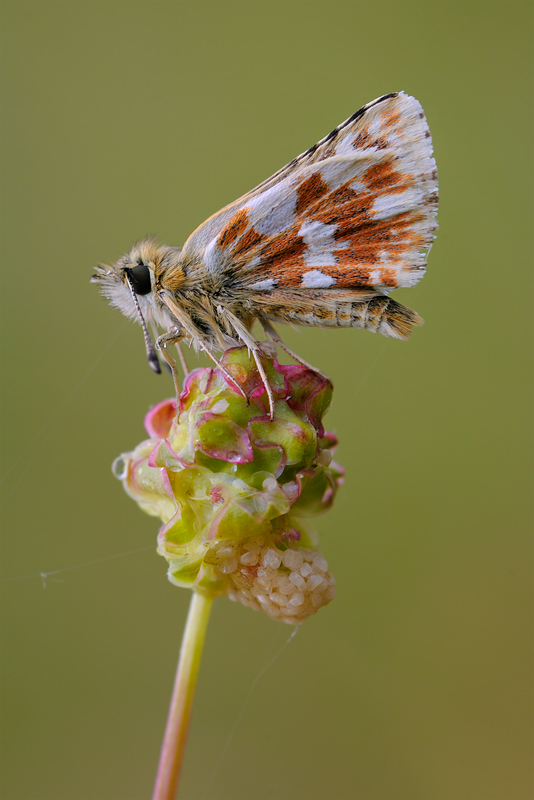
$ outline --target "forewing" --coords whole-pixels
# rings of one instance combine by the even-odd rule
[[[347,289],[363,287],[388,290],[397,286],[411,286],[424,274],[426,259],[433,237],[438,198],[436,170],[429,130],[419,101],[402,93],[382,97],[364,107],[322,140],[255,189],[208,220],[193,233],[182,250],[182,258],[241,289],[254,292],[296,288],[303,289]]]

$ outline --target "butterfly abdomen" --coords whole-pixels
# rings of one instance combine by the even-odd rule
[[[415,311],[388,297],[382,296],[363,303],[356,303],[351,305],[351,327],[359,327],[374,332],[378,332],[385,336],[400,339],[407,339],[411,334],[413,328],[423,324],[423,320]]]
[[[407,339],[411,334],[413,327],[423,324],[421,317],[414,311],[387,296],[379,295],[366,300],[338,302],[332,305],[316,305],[312,311],[309,310],[301,316],[297,314],[291,321],[306,325],[326,327],[353,327],[380,333],[387,337],[402,339]]]
[[[387,296],[371,290],[326,290],[293,291],[289,297],[287,292],[268,292],[254,295],[253,300],[254,315],[271,321],[317,327],[353,327],[380,333],[387,337],[406,339],[410,336],[413,328],[424,323],[416,312]]]

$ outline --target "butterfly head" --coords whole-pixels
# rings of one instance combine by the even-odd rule
[[[155,372],[160,372],[159,362],[147,328],[147,322],[166,328],[173,324],[164,305],[158,301],[158,291],[161,287],[160,281],[179,254],[179,249],[156,245],[152,239],[135,244],[131,251],[123,256],[113,265],[99,264],[95,273],[91,278],[91,282],[97,283],[101,292],[108,300],[112,306],[117,308],[128,318],[138,321],[142,326],[150,365]]]

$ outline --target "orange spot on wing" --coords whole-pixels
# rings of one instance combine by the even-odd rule
[[[300,286],[302,274],[306,268],[303,256],[306,246],[305,242],[298,234],[300,224],[291,227],[287,231],[267,238],[261,250],[261,257],[262,267],[254,272],[254,281],[260,281],[266,279],[272,279],[279,285],[285,287],[296,287]]]
[[[248,209],[245,207],[237,212],[228,222],[219,234],[217,239],[217,243],[220,248],[228,250],[233,260],[246,258],[250,251],[255,250],[266,237],[255,230],[248,218]]]
[[[370,191],[381,195],[399,193],[406,189],[414,186],[414,176],[409,174],[403,174],[395,170],[391,162],[384,162],[372,166],[364,173],[363,178]]]
[[[358,286],[369,286],[371,275],[371,269],[369,268],[355,266],[354,259],[343,260],[343,258],[338,258],[338,268],[332,268],[330,274],[336,278],[336,287],[343,288]],[[345,252],[347,251],[340,251],[340,255]]]
[[[304,241],[298,234],[298,227],[294,225],[291,229],[271,237],[267,243],[263,251],[263,255],[266,261],[277,260],[282,257],[285,258],[300,258],[306,246]]]
[[[402,126],[402,118],[400,113],[398,109],[392,108],[390,110],[382,114],[382,122],[381,127],[382,131],[395,129]]]
[[[309,207],[314,204],[322,197],[329,192],[329,186],[322,178],[320,172],[315,172],[298,186],[297,191],[296,213],[299,215]]]
[[[397,278],[396,274],[394,270],[389,268],[383,268],[379,270],[380,278],[381,285],[388,287],[397,287]]]
[[[364,150],[374,148],[379,149],[377,150],[386,149],[389,145],[387,139],[383,137],[372,136],[368,130],[365,130],[358,133],[354,140],[353,144],[356,149]]]
[[[350,225],[351,229],[359,227],[365,222],[371,219],[369,208],[372,203],[372,199],[368,193],[361,194],[352,189],[349,181],[329,194],[316,210],[312,211],[307,217],[313,220],[328,224],[333,224],[337,226],[336,237],[344,225]]]
[[[256,249],[260,243],[266,239],[266,236],[259,233],[251,226],[239,239],[232,251],[232,258],[242,257],[248,254],[252,250]]]
[[[248,208],[243,208],[238,211],[228,222],[218,235],[217,240],[218,246],[222,249],[229,247],[246,229],[249,223],[248,220]]]
[[[349,266],[357,264],[379,265],[386,258],[390,263],[401,263],[408,252],[424,245],[424,236],[413,231],[414,224],[422,220],[424,216],[421,212],[412,211],[400,214],[392,219],[386,220],[371,221],[357,229],[347,230],[338,232],[335,237],[338,241],[347,243],[347,247],[335,251],[338,265],[345,265]],[[393,287],[397,283],[394,271],[383,266],[384,285]]]

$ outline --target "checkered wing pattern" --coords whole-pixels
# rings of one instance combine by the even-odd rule
[[[291,304],[291,299],[334,297],[338,290],[356,290],[362,298],[370,295],[370,290],[383,294],[396,287],[413,285],[423,276],[436,224],[437,200],[437,175],[429,129],[419,101],[402,93],[385,96],[365,106],[318,143],[255,189],[206,221],[189,238],[182,251],[183,260],[200,265],[203,275],[208,274],[255,296],[272,293],[271,299]]]

